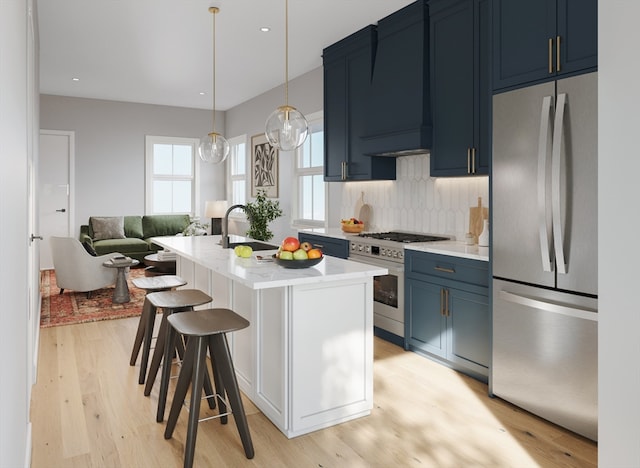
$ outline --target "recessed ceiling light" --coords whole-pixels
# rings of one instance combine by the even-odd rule
[[[71,79],[73,80],[72,81],[76,82],[80,81],[80,79],[76,77],[75,77]]]
[[[262,32],[269,32],[271,28],[267,27],[261,27],[260,30]]]
[[[205,92],[201,92],[200,91],[199,95],[203,96],[207,94]]]

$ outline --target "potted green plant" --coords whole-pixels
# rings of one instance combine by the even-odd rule
[[[268,241],[272,238],[274,234],[268,227],[268,223],[283,215],[282,211],[277,200],[271,200],[267,198],[265,190],[259,190],[255,199],[255,201],[246,203],[244,210],[248,218],[250,225],[249,230],[245,233],[249,237],[257,240]]]

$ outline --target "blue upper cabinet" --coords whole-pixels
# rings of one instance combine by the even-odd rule
[[[493,0],[493,90],[509,89],[557,78],[597,70],[597,0]]]
[[[430,159],[431,175],[435,177],[449,176],[488,175],[490,155],[490,105],[491,99],[490,66],[489,0],[432,0],[429,5],[430,15],[431,93],[432,98],[433,140]]]
[[[365,132],[367,103],[370,98],[370,87],[371,73],[376,42],[376,26],[368,26],[323,50],[324,78],[324,127],[325,149],[324,181],[333,181],[396,179],[396,167],[395,160],[381,157],[372,157],[364,154],[361,137]]]

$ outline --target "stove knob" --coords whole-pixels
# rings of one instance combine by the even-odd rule
[[[363,250],[363,245],[361,244],[359,246],[358,244],[358,249],[361,253]]]
[[[398,255],[399,260],[400,259],[403,259],[404,255],[403,251],[400,251]]]
[[[393,251],[393,256],[394,258],[398,258],[398,253],[397,251]]]

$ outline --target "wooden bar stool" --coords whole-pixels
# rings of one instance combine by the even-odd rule
[[[229,349],[225,334],[249,327],[249,322],[231,310],[222,308],[214,308],[195,311],[188,314],[175,314],[168,317],[169,333],[167,338],[169,342],[176,339],[176,333],[188,337],[184,360],[180,372],[164,435],[165,439],[171,438],[188,389],[191,384],[191,393],[185,450],[184,467],[191,468],[193,463],[199,418],[200,400],[205,375],[207,347],[211,356],[217,388],[221,402],[218,406],[219,410],[218,418],[228,414],[225,395],[229,402],[247,459],[254,458],[254,450]],[[167,374],[163,371],[163,379],[168,379]],[[167,366],[165,358],[165,370]],[[222,423],[226,422],[223,418]]]
[[[149,301],[145,298],[130,359],[130,365],[134,366],[142,346],[142,356],[140,365],[139,380],[139,384],[144,384],[146,375],[156,314],[156,307]],[[147,293],[171,290],[188,284],[185,280],[178,276],[172,275],[161,276],[136,278],[131,279],[134,286],[140,289],[144,289]]]
[[[198,289],[179,289],[175,291],[164,291],[149,293],[146,298],[153,306],[162,310],[162,318],[158,332],[158,337],[147,376],[147,381],[144,388],[144,395],[149,396],[156,380],[164,352],[167,333],[167,317],[177,312],[192,311],[195,306],[198,306],[212,301],[211,297]],[[175,349],[182,356],[181,342],[176,341],[176,345],[172,347],[168,350],[170,356],[168,365],[171,366],[171,360]],[[162,413],[164,416],[164,402],[162,405]],[[207,379],[209,387],[211,385],[209,379]],[[160,411],[160,405],[158,405],[158,414]],[[162,394],[162,387],[160,391]]]

